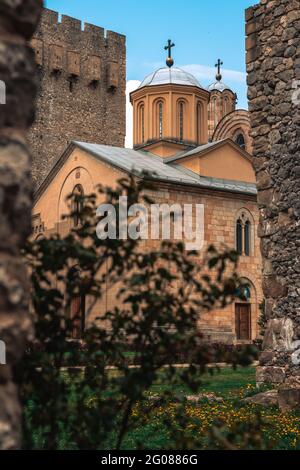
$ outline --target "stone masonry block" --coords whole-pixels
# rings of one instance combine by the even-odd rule
[[[98,56],[89,56],[87,62],[87,66],[86,75],[89,82],[100,81],[101,79],[101,67],[102,63],[101,62],[101,58]]]
[[[39,39],[33,39],[31,42],[32,47],[33,47],[35,54],[35,60],[37,65],[42,66],[43,64],[43,41]]]
[[[78,52],[72,51],[68,51],[67,54],[67,62],[68,74],[72,76],[76,76],[76,77],[80,76],[80,55]]]
[[[53,43],[50,47],[50,71],[55,72],[62,71],[64,66],[64,50],[62,46],[54,44]]]
[[[114,89],[118,88],[119,82],[119,67],[118,63],[114,62],[110,62],[108,65],[107,84],[109,89]]]

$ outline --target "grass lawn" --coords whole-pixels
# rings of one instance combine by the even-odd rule
[[[233,369],[229,367],[203,375],[200,393],[212,392],[224,400],[211,402],[207,398],[197,403],[183,400],[178,402],[177,397],[195,394],[181,385],[172,386],[168,382],[166,373],[162,370],[157,381],[150,390],[150,395],[162,396],[164,392],[171,392],[168,398],[164,401],[148,399],[136,404],[131,414],[129,429],[123,440],[122,450],[147,449],[159,450],[178,449],[225,449],[224,442],[229,442],[237,449],[261,449],[300,450],[300,414],[294,413],[281,413],[276,406],[265,408],[242,402],[242,398],[256,393],[255,384],[255,368],[251,367]],[[115,449],[119,430],[121,426],[122,415],[116,414],[114,422],[114,429],[107,435],[104,443],[102,438],[99,443],[99,449]],[[68,431],[68,422],[62,422],[62,428],[57,438],[57,449],[78,449],[77,443],[70,439]],[[47,438],[41,429],[32,428],[31,432],[34,437],[35,448],[40,449],[45,448]],[[86,402],[86,408],[97,408],[97,395],[92,394],[90,404]],[[30,408],[27,412],[30,419]],[[183,372],[179,369],[177,373]]]
[[[206,373],[202,379],[203,386],[201,387],[201,391],[206,392],[212,392],[225,398],[233,394],[248,384],[255,385],[255,367],[246,367],[244,368],[240,367],[235,370],[229,367],[228,367],[217,370],[212,370],[212,373]],[[170,391],[177,394],[186,394],[191,392],[187,388],[180,386],[170,387],[164,379],[164,373],[162,372],[160,377],[156,384],[152,387],[151,391],[158,394],[165,391]]]

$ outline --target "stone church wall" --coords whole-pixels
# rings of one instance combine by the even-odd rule
[[[33,179],[38,187],[54,162],[65,149],[70,140],[79,140],[124,147],[125,133],[125,121],[126,55],[125,36],[109,31],[105,32],[103,28],[89,24],[82,25],[79,20],[64,15],[59,22],[58,12],[45,9],[37,31],[31,43],[35,52],[39,81],[39,89],[36,120],[30,131],[29,138],[33,152]]]
[[[251,314],[251,339],[255,340],[259,335],[258,320],[260,313],[259,306],[262,302],[261,281],[261,257],[258,237],[255,236],[258,223],[258,213],[255,195],[247,195],[215,190],[196,189],[191,187],[158,182],[152,190],[147,191],[148,197],[157,204],[181,204],[204,205],[204,244],[202,256],[210,245],[214,245],[218,249],[235,247],[236,222],[240,216],[241,212],[247,211],[250,216],[252,229],[250,237],[251,241],[251,249],[250,256],[242,255],[239,260],[238,271],[240,276],[249,283],[251,290],[250,306]],[[79,149],[75,149],[56,176],[41,195],[35,202],[34,209],[34,238],[51,235],[58,232],[61,236],[67,235],[71,227],[68,221],[62,219],[62,214],[67,214],[69,210],[65,198],[72,190],[76,184],[81,184],[85,194],[90,194],[96,184],[102,179],[107,186],[114,188],[118,179],[126,176],[125,172],[98,161]],[[224,309],[218,308],[209,312],[202,312],[199,318],[199,328],[206,338],[214,342],[221,342],[231,343],[236,341],[235,322],[235,302]],[[121,285],[109,286],[101,299],[89,314],[88,322],[92,322],[101,314],[122,305],[116,294]],[[158,250],[162,241],[149,239],[141,241],[140,247],[143,251]],[[195,261],[200,263],[204,262],[200,255]],[[90,299],[87,299],[87,309],[90,305]]]
[[[261,247],[263,258],[263,288],[266,299],[266,307],[265,311],[268,322],[258,374],[258,382],[287,383],[291,386],[300,385],[299,349],[300,339],[300,261],[299,257],[300,241],[300,201],[299,197],[300,185],[300,6],[299,0],[261,0],[260,4],[248,9],[246,13],[246,38],[248,83],[248,95],[254,148],[253,153],[258,185],[258,201],[260,212],[259,234],[261,238]]]

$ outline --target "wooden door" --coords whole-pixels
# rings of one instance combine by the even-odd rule
[[[238,340],[250,340],[251,338],[251,308],[250,304],[236,304],[235,307],[235,315],[236,335]]]
[[[84,297],[80,296],[77,296],[72,299],[71,304],[71,311],[72,329],[72,333],[71,335],[73,339],[80,339],[82,336],[84,330],[85,316],[85,301]]]

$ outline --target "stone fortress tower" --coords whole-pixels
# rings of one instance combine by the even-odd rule
[[[125,96],[126,82],[126,55],[125,36],[109,31],[105,32],[103,28],[89,24],[82,25],[80,20],[64,16],[59,20],[58,13],[45,9],[32,43],[35,53],[39,79],[39,92],[37,100],[37,116],[29,134],[29,139],[33,153],[33,180],[38,187],[55,161],[73,139],[111,145],[123,146],[125,138],[126,100]]]
[[[259,233],[263,258],[263,287],[265,299],[265,313],[267,325],[257,376],[258,383],[283,384],[280,393],[280,404],[284,410],[300,402],[300,310],[299,306],[300,284],[300,267],[299,254],[300,226],[299,222],[300,212],[299,194],[300,168],[299,164],[300,146],[300,113],[299,109],[300,65],[299,55],[300,49],[299,33],[300,29],[300,0],[279,0],[275,2],[268,0],[261,0],[259,4],[246,10],[246,57],[248,77],[248,95],[254,147],[253,158],[257,181],[260,218]]]

